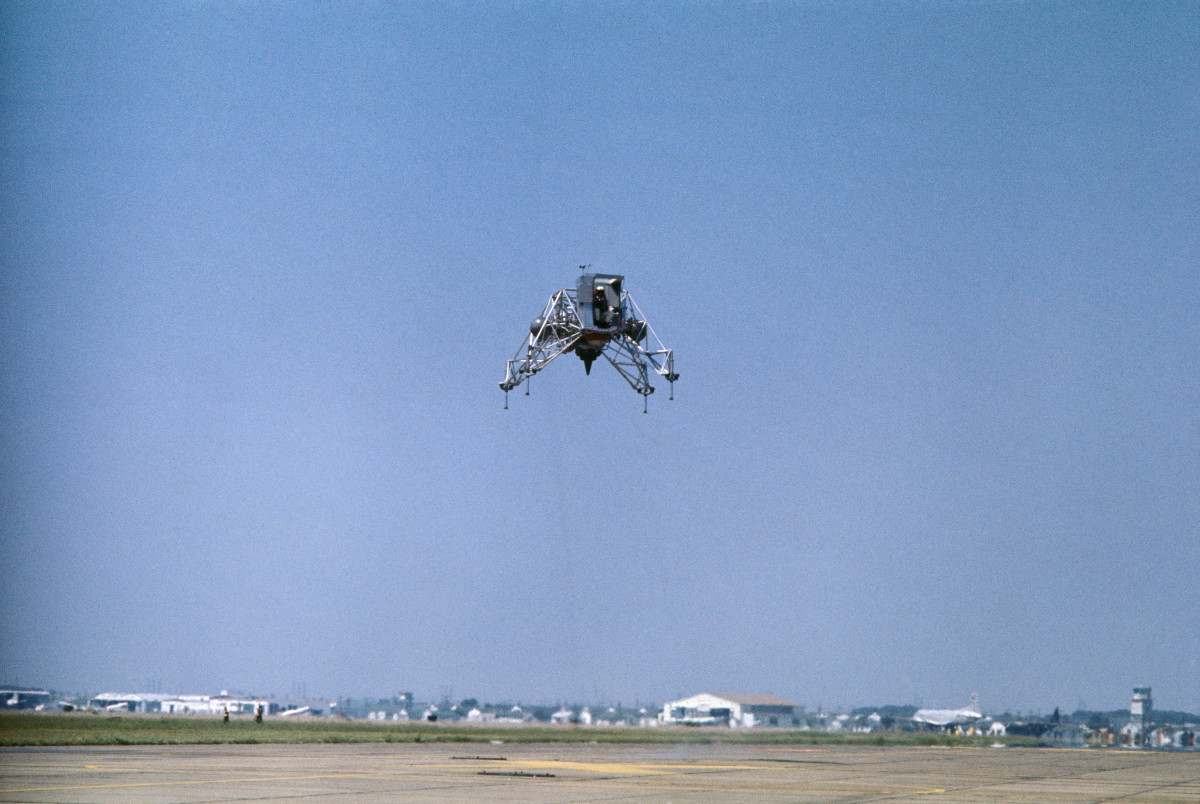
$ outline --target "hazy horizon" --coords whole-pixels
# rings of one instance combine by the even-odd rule
[[[594,709],[613,706],[625,710],[646,709],[649,714],[659,712],[668,701],[679,700],[698,694],[760,694],[734,690],[697,689],[658,700],[597,698],[582,694],[547,700],[509,697],[491,699],[481,698],[467,690],[444,689],[437,694],[421,694],[406,690],[349,695],[334,693],[324,695],[294,690],[284,695],[276,691],[230,688],[208,690],[182,689],[162,690],[152,680],[148,688],[124,688],[102,687],[92,690],[48,689],[67,697],[76,697],[83,694],[93,697],[110,694],[171,695],[206,695],[211,697],[260,698],[286,703],[343,702],[368,706],[381,705],[383,701],[395,701],[402,694],[413,693],[411,706],[456,707],[466,701],[473,701],[479,707],[503,707],[519,705],[526,709],[559,707]],[[870,700],[859,702],[805,702],[778,695],[798,706],[807,716],[839,714],[862,710],[882,710],[888,707],[953,709],[968,705],[970,700],[950,703]],[[1056,706],[1045,709],[1039,706],[991,707],[979,701],[979,709],[985,717],[1002,715],[1048,717],[1056,707],[1066,716],[1078,711],[1128,712],[1129,705],[1104,708],[1091,706],[1082,700],[1077,707]],[[1175,707],[1159,705],[1155,698],[1153,712],[1187,712]],[[0,689],[47,689],[37,685],[0,685]]]
[[[296,5],[259,2],[12,4],[0,12],[0,266],[0,551],[0,674],[67,689],[308,690],[357,696],[453,689],[482,700],[665,700],[702,691],[772,692],[807,706],[867,702],[962,707],[973,692],[989,710],[1122,709],[1135,686],[1152,686],[1160,708],[1200,711],[1200,537],[1200,15],[1190,3],[566,3]],[[497,384],[539,308],[585,264],[624,283],[676,359],[675,401],[661,382],[648,409],[608,366],[563,356],[505,403]]]

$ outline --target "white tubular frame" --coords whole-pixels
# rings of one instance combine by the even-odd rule
[[[530,378],[557,357],[573,348],[582,335],[582,328],[573,295],[569,289],[562,289],[553,295],[541,313],[543,324],[536,335],[531,333],[506,366],[506,378],[499,385],[506,393]]]
[[[673,383],[678,377],[673,368],[673,352],[665,347],[636,303],[626,291],[622,291],[622,310],[632,309],[635,319],[645,324],[647,345],[654,343],[658,349],[648,350],[624,333],[610,342],[617,357],[624,356],[626,360],[618,360],[606,348],[604,355],[638,393],[647,396],[656,390],[649,383],[649,369],[668,380],[671,385],[673,400]]]
[[[580,319],[574,289],[564,288],[553,295],[543,309],[540,317],[543,323],[536,334],[531,333],[507,363],[505,379],[499,385],[505,393],[518,387],[559,356],[574,349],[584,332]],[[647,345],[655,345],[655,349],[647,349],[624,332],[614,332],[600,352],[638,394],[647,397],[656,390],[650,383],[650,372],[655,373],[671,383],[673,400],[673,383],[678,377],[673,368],[673,352],[665,347],[628,292],[622,289],[621,298],[622,321],[637,320],[645,324]]]

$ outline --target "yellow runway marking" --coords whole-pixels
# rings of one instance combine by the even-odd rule
[[[553,760],[518,760],[505,762],[506,767],[540,768],[587,771],[601,773],[636,775],[664,775],[679,771],[748,770],[757,770],[758,766],[740,765],[689,764],[636,764],[615,762],[611,763],[577,762]]]

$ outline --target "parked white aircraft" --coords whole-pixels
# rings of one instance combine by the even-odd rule
[[[911,719],[915,722],[940,727],[946,727],[971,723],[983,718],[978,706],[978,695],[973,693],[969,706],[958,709],[920,709],[914,713]]]

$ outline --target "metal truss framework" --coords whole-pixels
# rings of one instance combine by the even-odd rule
[[[635,325],[605,330],[585,330],[581,323],[575,289],[563,288],[552,296],[536,321],[541,323],[537,331],[530,334],[511,360],[507,362],[505,380],[499,384],[506,394],[529,379],[560,355],[574,350],[586,336],[599,334],[606,339],[600,352],[644,400],[656,390],[650,383],[651,371],[671,383],[671,399],[673,399],[673,383],[678,377],[673,368],[673,352],[664,346],[627,291],[621,290],[620,321]],[[638,325],[644,325],[642,337],[635,340],[630,332],[637,332]],[[656,347],[648,350],[640,341]]]

